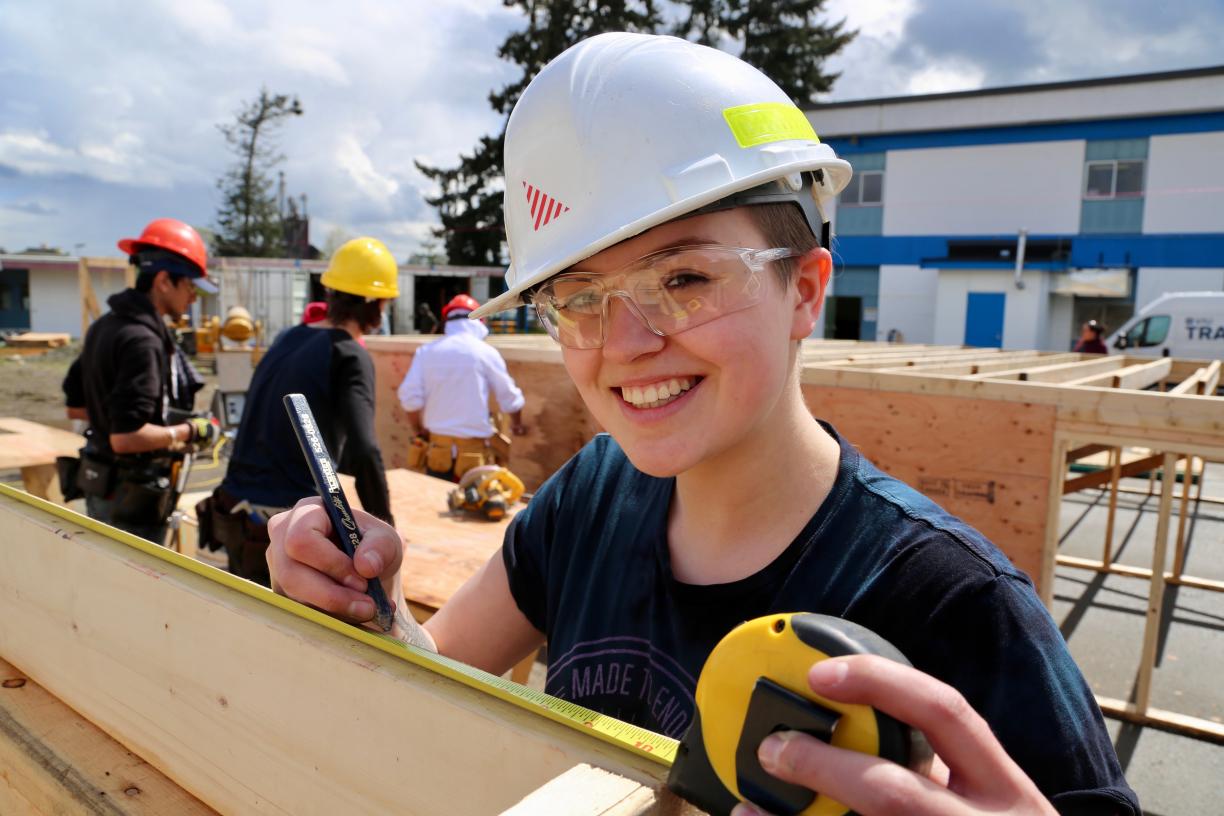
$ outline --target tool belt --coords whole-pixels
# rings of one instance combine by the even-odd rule
[[[199,534],[199,546],[211,550],[225,549],[229,559],[229,572],[270,588],[270,576],[266,561],[266,552],[269,542],[267,522],[270,517],[289,508],[267,506],[254,504],[231,493],[219,486],[213,494],[196,505],[196,512]]]
[[[136,525],[162,525],[173,510],[178,498],[176,487],[180,469],[183,465],[183,456],[174,454],[140,455],[116,455],[87,447],[81,449],[73,483],[76,488],[73,497],[81,495],[98,497],[113,502],[111,520],[119,524]],[[62,476],[67,468],[57,462]]]
[[[498,464],[499,457],[492,438],[465,438],[432,433],[427,438],[417,437],[409,450],[408,465],[409,469],[456,482],[471,469],[489,464]]]

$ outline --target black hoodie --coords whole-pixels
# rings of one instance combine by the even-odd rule
[[[166,326],[147,295],[131,288],[109,297],[110,311],[89,327],[80,357],[72,366],[63,385],[70,406],[82,397],[89,414],[92,445],[101,452],[109,451],[109,434],[134,432],[147,423],[165,425],[165,411],[170,397],[172,369],[171,360],[176,349]]]

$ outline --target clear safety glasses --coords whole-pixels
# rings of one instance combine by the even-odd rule
[[[610,274],[571,273],[559,275],[542,284],[530,298],[547,332],[563,346],[576,349],[595,349],[604,345],[612,297],[618,297],[657,336],[673,335],[760,303],[765,288],[760,276],[767,264],[803,254],[790,248],[751,249],[713,245],[675,247],[645,256]]]

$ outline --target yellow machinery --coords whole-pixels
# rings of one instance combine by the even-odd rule
[[[504,518],[508,510],[523,494],[524,486],[520,479],[507,469],[497,465],[486,465],[469,470],[463,475],[457,487],[452,490],[448,497],[448,504],[452,512],[464,510],[482,515],[487,519],[495,521]]]

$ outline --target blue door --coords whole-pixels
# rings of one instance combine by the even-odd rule
[[[1002,348],[1006,293],[980,292],[970,292],[968,296],[964,340],[966,346]]]

